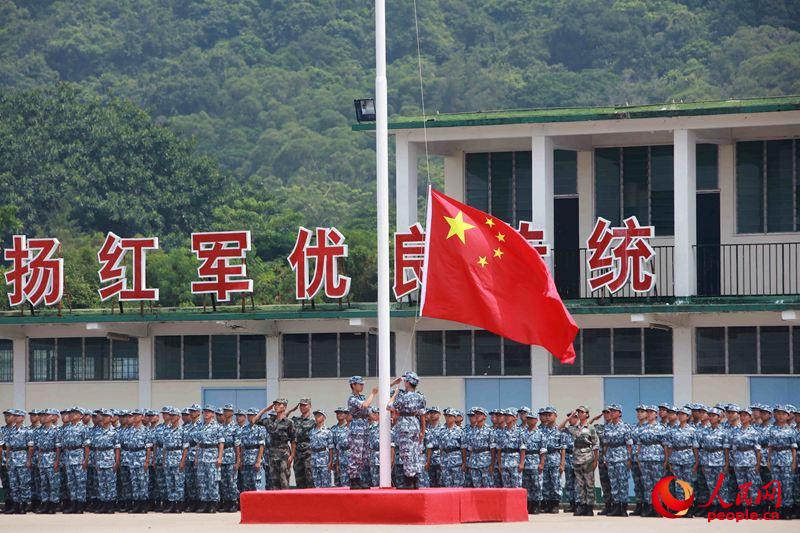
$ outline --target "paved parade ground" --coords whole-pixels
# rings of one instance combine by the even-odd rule
[[[248,533],[254,531],[281,533],[291,529],[292,533],[319,533],[323,532],[350,533],[374,532],[378,527],[382,533],[429,529],[439,532],[475,533],[495,530],[505,533],[532,532],[543,533],[598,532],[639,533],[644,529],[649,533],[693,532],[698,531],[729,532],[797,532],[797,521],[728,521],[708,523],[703,519],[658,519],[631,517],[627,518],[584,517],[580,518],[565,514],[553,515],[538,515],[526,523],[474,524],[432,526],[316,525],[239,525],[239,513],[210,515],[194,514],[167,515],[152,513],[145,515],[123,515],[101,516],[89,514],[76,516],[46,515],[0,516],[0,530],[18,533],[34,532],[39,533],[44,530],[77,531],[82,533],[107,532],[112,525],[114,533],[122,533],[130,531],[177,531],[210,532],[239,530]]]

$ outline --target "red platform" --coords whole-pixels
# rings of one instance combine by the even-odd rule
[[[476,522],[511,522],[528,521],[525,489],[481,489],[437,488],[413,490],[382,489],[352,490],[346,488],[246,492],[241,494],[241,524],[275,523],[408,524],[418,525],[429,524],[446,524]]]

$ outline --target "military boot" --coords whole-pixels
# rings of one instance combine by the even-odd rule
[[[582,516],[584,512],[584,505],[579,503],[575,507],[572,511],[573,515],[576,516]],[[569,512],[569,509],[566,511]]]
[[[36,507],[33,511],[34,514],[48,514],[49,504],[49,502],[41,502],[38,507]]]
[[[619,506],[619,512],[618,516],[624,517],[628,517],[627,504],[628,503],[620,503]]]
[[[633,511],[631,511],[630,515],[635,516],[640,516],[642,513],[643,509],[643,505],[641,502],[637,502]]]
[[[539,514],[540,510],[540,503],[537,501],[533,501],[532,504],[532,514],[537,515]]]
[[[585,505],[584,507],[584,511],[582,515],[583,516],[594,516],[594,510],[592,505]]]
[[[84,514],[85,502],[74,502],[74,505],[72,514]]]

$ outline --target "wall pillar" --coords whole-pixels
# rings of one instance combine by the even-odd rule
[[[677,327],[673,329],[673,405],[681,406],[692,401],[693,357],[693,329],[690,327]]]
[[[158,408],[158,406],[151,406],[152,394],[153,363],[154,359],[153,346],[153,337],[148,336],[138,338],[138,405],[140,409]]]
[[[398,376],[407,371],[415,371],[415,348],[414,335],[411,331],[403,330],[395,330],[396,370]]]
[[[26,401],[26,370],[27,338],[13,338],[12,350],[13,360],[13,381],[12,389],[13,407],[19,409],[27,410]]]
[[[404,231],[418,220],[418,203],[417,188],[418,184],[417,165],[418,150],[416,144],[409,142],[407,134],[399,134],[395,136],[396,146],[396,177],[395,181],[397,206],[396,213],[396,225],[398,231]]]
[[[546,406],[550,403],[549,392],[549,361],[551,356],[549,352],[542,347],[536,346],[531,346],[531,409],[535,410]]]
[[[694,248],[696,241],[696,137],[694,131],[681,129],[674,131],[674,248],[673,256],[674,267],[674,290],[675,296],[690,296],[696,293],[696,272]]]
[[[281,339],[280,335],[268,335],[266,338],[266,393],[268,404],[275,399],[279,397],[280,357],[280,349]]]
[[[554,150],[552,138],[535,134],[532,138],[532,190],[533,224],[535,228],[544,230],[544,241],[553,244],[554,233]],[[552,273],[552,255],[545,259]]]
[[[463,151],[457,151],[452,155],[444,156],[444,174],[445,180],[444,193],[460,202],[465,202],[465,177],[464,158],[465,156]]]

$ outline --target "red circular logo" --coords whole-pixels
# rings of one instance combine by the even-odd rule
[[[662,478],[654,487],[651,496],[652,503],[655,510],[662,516],[669,518],[677,518],[685,515],[693,503],[694,499],[693,489],[689,483],[683,480],[677,479],[673,476]],[[682,488],[686,498],[682,500],[675,498],[670,491],[669,487],[670,483],[674,478],[677,484]]]

